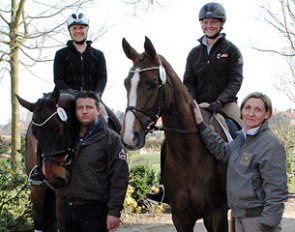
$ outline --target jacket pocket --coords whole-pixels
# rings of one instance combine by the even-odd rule
[[[252,180],[252,184],[253,190],[258,200],[263,201],[265,196],[262,186],[262,180],[259,176],[257,177],[253,177]]]

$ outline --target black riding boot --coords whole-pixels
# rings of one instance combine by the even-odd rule
[[[164,203],[168,203],[165,192],[165,188],[164,185],[160,185],[162,184],[158,185],[159,190],[156,192],[155,193],[151,192],[146,194],[146,200],[151,203],[159,205],[159,204]]]
[[[146,200],[151,203],[159,205],[159,204],[164,203],[169,204],[169,202],[167,198],[165,188],[163,184],[161,184],[161,180],[160,179],[160,184],[155,185],[159,190],[156,192],[151,192],[146,194]],[[164,169],[163,169],[165,161],[166,156],[165,147],[165,140],[164,142],[161,149],[161,160],[160,164],[161,170],[161,176],[163,175]]]
[[[45,183],[44,180],[44,175],[42,173],[42,160],[41,155],[38,155],[37,153],[37,164],[31,171],[29,176],[28,181],[29,182],[35,185],[41,185]]]

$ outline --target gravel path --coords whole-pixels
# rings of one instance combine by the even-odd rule
[[[173,225],[171,218],[171,213],[164,213],[162,214],[158,214],[154,215],[150,214],[133,214],[123,215],[122,219],[122,223],[120,227],[113,231],[118,232],[177,232]],[[282,232],[295,232],[295,198],[290,198],[288,202],[286,203],[286,207],[284,213],[282,223]],[[194,230],[196,232],[207,232],[201,220],[196,223]]]

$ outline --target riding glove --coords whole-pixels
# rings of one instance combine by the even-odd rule
[[[213,113],[217,112],[220,112],[222,107],[222,103],[218,100],[217,100],[213,102],[209,105],[209,106],[204,109],[208,110],[208,111]]]

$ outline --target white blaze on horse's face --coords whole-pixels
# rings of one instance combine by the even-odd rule
[[[135,120],[135,116],[133,112],[129,111],[128,110],[125,116],[125,131],[123,135],[123,140],[125,144],[132,146],[133,144],[133,139],[134,135],[133,126]],[[137,96],[137,89],[140,78],[139,72],[139,68],[137,68],[134,72],[134,74],[131,79],[131,83],[130,88],[128,99],[128,107],[132,106],[136,106]]]

